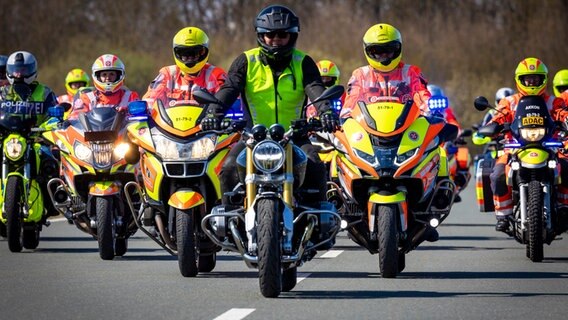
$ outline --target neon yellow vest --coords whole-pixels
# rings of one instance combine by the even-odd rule
[[[305,54],[298,50],[294,50],[292,56],[291,65],[285,69],[278,78],[277,87],[275,85],[272,71],[268,65],[264,65],[260,59],[260,48],[255,48],[245,52],[248,63],[245,93],[253,124],[262,124],[268,127],[277,122],[287,128],[290,126],[291,121],[301,118],[302,109],[305,98],[305,94],[303,84],[302,64]]]
[[[48,95],[51,91],[41,84],[37,83],[31,95],[27,98],[26,102],[29,108],[33,108],[37,110],[40,108],[43,109],[43,104]],[[16,93],[12,85],[9,85],[2,88],[4,92],[1,94],[0,101],[10,101],[19,102],[23,101],[21,97]],[[48,110],[42,110],[41,114],[37,114],[38,119],[37,124],[42,122],[46,119],[45,112]]]

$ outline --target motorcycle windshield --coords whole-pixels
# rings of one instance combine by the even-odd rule
[[[198,123],[199,117],[203,111],[203,107],[198,105],[195,101],[189,100],[171,101],[167,107],[158,98],[155,102],[151,111],[152,118],[157,125],[169,133],[179,136],[186,137],[200,130]]]
[[[541,96],[526,96],[521,98],[516,109],[514,119],[511,125],[511,131],[516,139],[525,143],[539,142],[550,138],[554,127],[554,123],[549,112],[546,102]]]
[[[99,140],[113,140],[112,137],[105,137],[108,135],[113,135],[109,132],[114,132],[114,138],[116,138],[116,133],[122,128],[124,121],[124,114],[116,111],[114,108],[106,107],[101,108],[95,108],[86,113],[80,114],[78,119],[70,121],[70,125],[85,132],[85,138],[90,141]]]
[[[3,110],[0,110],[0,127],[8,131],[13,131],[20,132],[25,131],[33,127],[36,123],[37,117],[28,113],[15,113],[7,112]]]
[[[363,117],[360,117],[358,121],[364,127],[370,129],[370,132],[380,136],[390,136],[398,134],[404,131],[419,115],[419,109],[410,101],[405,104],[399,102],[389,101],[379,101],[372,103],[366,103],[359,100],[358,107]],[[358,119],[358,117],[353,118]]]

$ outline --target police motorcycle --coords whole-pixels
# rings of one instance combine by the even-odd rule
[[[222,205],[214,207],[209,214],[202,219],[201,224],[202,229],[211,240],[224,250],[240,253],[247,267],[258,269],[260,293],[266,297],[277,297],[283,291],[291,291],[297,283],[297,267],[314,257],[317,248],[322,247],[333,241],[340,228],[340,217],[331,203],[323,201],[315,207],[309,207],[298,202],[309,191],[300,188],[305,176],[307,158],[304,152],[291,141],[294,134],[305,136],[311,131],[321,130],[321,123],[314,118],[312,122],[304,119],[293,121],[287,132],[282,125],[275,124],[267,128],[263,125],[256,125],[250,130],[242,125],[233,123],[228,130],[240,130],[246,147],[237,159],[239,176],[241,181],[229,195],[232,199],[233,205]],[[326,90],[315,102],[339,97],[343,92],[343,87],[335,86]],[[221,103],[212,95],[202,92],[195,95],[196,99],[202,103]]]
[[[564,142],[566,135],[566,124],[559,126],[553,122],[543,98],[539,96],[524,96],[518,103],[513,121],[502,126],[492,123],[480,128],[478,133],[486,137],[494,137],[501,133],[509,133],[512,138],[499,141],[505,150],[510,152],[508,164],[511,169],[506,179],[507,185],[512,188],[514,209],[513,214],[509,216],[510,227],[507,233],[520,243],[526,245],[526,255],[532,262],[541,262],[544,257],[543,244],[550,245],[553,240],[568,229],[568,213],[565,207],[559,207],[556,203],[556,186],[560,185],[559,166],[557,152],[564,147]],[[476,110],[483,111],[489,108],[496,109],[488,103],[486,97],[477,97],[474,102]],[[559,131],[560,135],[554,134]]]
[[[80,113],[77,119],[69,119],[60,123],[57,129],[43,133],[44,138],[56,148],[60,155],[60,176],[50,179],[48,185],[49,196],[58,212],[63,215],[80,230],[92,236],[98,241],[99,254],[102,260],[111,260],[126,253],[128,249],[128,238],[138,231],[132,217],[132,212],[127,205],[123,187],[127,183],[136,179],[139,156],[138,149],[125,136],[125,111],[109,107],[103,108],[95,108],[85,113]]]
[[[378,254],[378,268],[383,278],[394,278],[405,269],[406,262],[405,255],[415,249],[424,241],[438,241],[436,229],[446,218],[452,206],[456,187],[449,175],[443,143],[455,139],[457,132],[457,127],[436,116],[427,117],[420,115],[420,109],[410,101],[403,103],[395,97],[380,97],[370,96],[361,98],[351,111],[352,116],[343,122],[341,131],[335,131],[332,142],[338,151],[336,160],[338,183],[328,190],[328,199],[336,204],[342,219],[342,226],[354,242],[365,248],[372,254]]]
[[[19,252],[23,249],[35,249],[39,245],[40,235],[43,226],[49,226],[48,216],[54,215],[54,210],[45,199],[47,179],[58,175],[57,161],[41,136],[41,132],[47,130],[52,124],[51,119],[42,123],[39,127],[35,127],[38,116],[26,102],[1,101],[0,106],[0,137],[2,137],[2,173],[0,187],[0,198],[1,212],[0,235],[7,238],[8,246],[11,252]],[[48,117],[57,116],[57,109],[52,107],[48,111]]]

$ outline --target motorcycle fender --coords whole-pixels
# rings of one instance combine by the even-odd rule
[[[205,203],[204,197],[199,193],[195,191],[188,189],[183,189],[177,191],[171,195],[168,201],[168,205],[172,207],[177,209],[184,210],[199,206]]]
[[[89,195],[94,196],[108,196],[120,194],[121,190],[121,186],[120,183],[113,181],[98,181],[100,182],[95,182],[90,185],[89,190]]]
[[[528,149],[522,150],[517,153],[518,158],[521,163],[521,166],[528,168],[538,168],[546,166],[549,155],[547,151],[541,149],[532,148]]]
[[[408,215],[408,209],[405,192],[400,191],[400,192],[393,194],[387,195],[383,195],[375,193],[372,193],[368,201],[368,207],[367,211],[368,213],[369,229],[371,232],[374,231],[374,222],[376,217],[372,214],[374,205],[389,204],[397,204],[399,207],[399,211],[401,215],[401,231],[407,231]]]

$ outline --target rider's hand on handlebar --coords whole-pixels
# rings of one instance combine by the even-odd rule
[[[340,123],[339,118],[337,114],[331,110],[328,110],[321,114],[320,118],[323,128],[324,132],[332,133],[336,131],[340,128]]]
[[[220,130],[221,126],[222,119],[219,117],[213,114],[208,114],[202,119],[201,123],[201,127],[203,131],[216,130]]]

